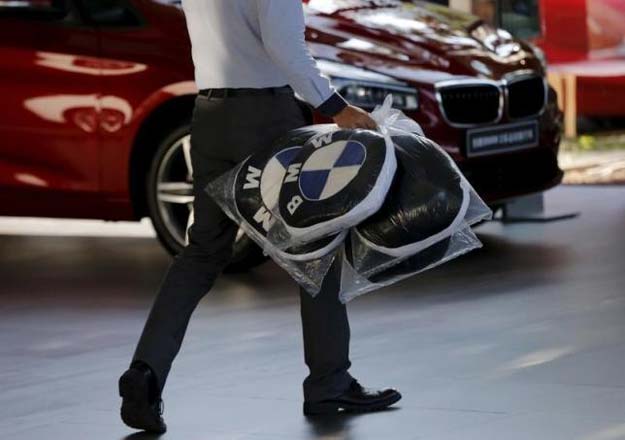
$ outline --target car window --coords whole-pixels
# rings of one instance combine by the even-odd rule
[[[127,0],[83,0],[83,4],[88,18],[91,23],[103,26],[119,27],[136,26],[142,24],[137,13]]]
[[[38,19],[44,19],[55,20],[63,18],[67,15],[68,9],[67,1],[63,0],[0,0],[0,17],[16,17]]]

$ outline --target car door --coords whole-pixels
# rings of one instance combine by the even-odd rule
[[[0,2],[0,214],[10,215],[73,216],[88,216],[94,202],[93,195],[99,188],[98,165],[98,109],[101,76],[97,57],[98,43],[96,31],[82,22],[73,2],[69,0],[22,0]]]

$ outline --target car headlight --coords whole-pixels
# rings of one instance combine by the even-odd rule
[[[367,109],[372,108],[383,103],[388,94],[392,94],[393,98],[393,107],[402,110],[414,110],[418,109],[418,97],[416,89],[406,88],[401,88],[397,86],[391,86],[383,84],[366,83],[339,78],[332,79],[333,85],[337,90],[350,104]]]
[[[381,105],[388,94],[393,94],[393,107],[402,110],[417,110],[419,105],[417,90],[393,78],[378,73],[365,70],[357,67],[325,60],[319,60],[318,65],[321,71],[330,78],[332,84],[335,88],[350,104],[367,109],[373,109],[376,105]]]

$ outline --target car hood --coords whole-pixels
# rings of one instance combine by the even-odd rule
[[[349,63],[398,78],[420,82],[430,82],[464,76],[498,79],[510,72],[522,69],[542,70],[540,63],[528,45],[513,38],[508,32],[488,26],[474,16],[420,1],[380,0],[310,0],[306,6],[308,30],[307,36],[315,56]]]

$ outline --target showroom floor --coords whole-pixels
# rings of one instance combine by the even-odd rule
[[[625,439],[625,187],[564,187],[548,193],[548,209],[582,212],[578,219],[546,224],[488,224],[478,229],[485,248],[445,266],[350,303],[353,373],[367,386],[393,385],[405,395],[394,410],[374,414],[307,420],[301,413],[301,381],[306,372],[302,357],[298,302],[293,283],[271,263],[245,276],[223,278],[198,308],[164,395],[169,432],[161,438],[191,440],[248,439],[252,440],[339,439],[362,440],[410,439],[603,440]],[[116,378],[126,366],[168,259],[154,239],[133,233],[126,237],[72,235],[72,222],[50,222],[52,236],[25,235],[24,225],[0,221],[0,438],[15,440],[98,440],[145,439],[153,437],[133,433],[119,422]],[[99,228],[80,227],[81,235]],[[46,228],[35,228],[33,234],[45,234]]]

